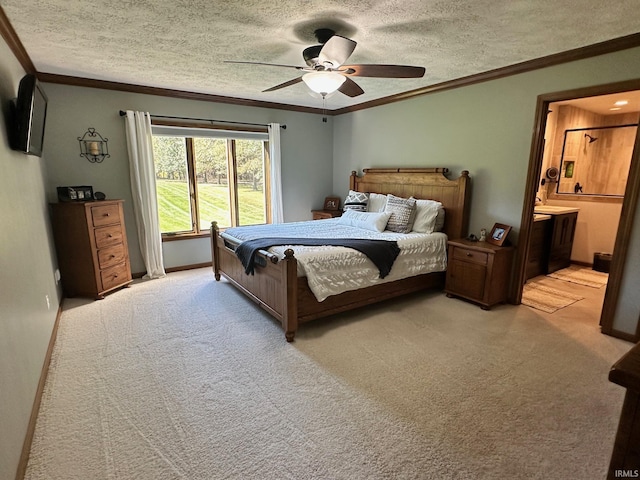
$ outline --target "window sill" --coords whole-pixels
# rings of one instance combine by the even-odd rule
[[[210,232],[206,232],[196,233],[190,233],[192,232],[187,233],[167,234],[162,234],[162,242],[167,242],[185,240],[203,238],[210,238]]]

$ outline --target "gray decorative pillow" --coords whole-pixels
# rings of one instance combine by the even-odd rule
[[[412,198],[406,199],[389,194],[387,197],[387,202],[385,208],[385,212],[391,214],[386,229],[398,233],[409,233],[412,228],[416,211],[416,200]]]
[[[361,192],[350,190],[344,202],[343,211],[352,210],[363,212],[366,212],[368,204],[369,198],[369,194]]]

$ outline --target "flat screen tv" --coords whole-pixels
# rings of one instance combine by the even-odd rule
[[[12,122],[13,125],[10,144],[12,149],[36,156],[42,156],[47,106],[48,99],[34,75],[28,74],[22,78],[19,85],[18,96],[13,105],[13,118]]]

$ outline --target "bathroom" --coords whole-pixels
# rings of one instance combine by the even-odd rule
[[[538,211],[545,206],[565,207],[577,212],[573,242],[570,248],[570,263],[590,267],[596,262],[595,268],[605,272],[611,257],[595,254],[611,254],[614,248],[633,148],[640,114],[640,92],[623,92],[623,93],[556,102],[549,105],[545,135],[544,152],[538,185],[536,204]]]

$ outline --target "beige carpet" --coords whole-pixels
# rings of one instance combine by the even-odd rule
[[[569,282],[588,286],[598,288],[606,285],[608,280],[608,274],[603,272],[599,272],[587,267],[572,265],[571,266],[549,274],[547,276]]]
[[[500,305],[486,312],[475,305],[437,293],[419,295],[302,325],[294,343],[288,345],[279,326],[225,282],[215,282],[209,268],[169,274],[166,278],[139,283],[96,302],[76,299],[66,301],[42,402],[26,478],[30,480],[105,479],[350,479],[511,479],[594,479],[605,478],[625,390],[607,381],[608,369],[633,345],[598,333],[597,320],[585,324],[585,314],[570,322],[521,306]]]
[[[566,291],[559,288],[546,285],[541,280],[535,279],[531,279],[524,285],[522,297],[522,303],[533,308],[543,311],[547,313],[552,313],[562,308],[564,308],[584,298],[584,297]]]

